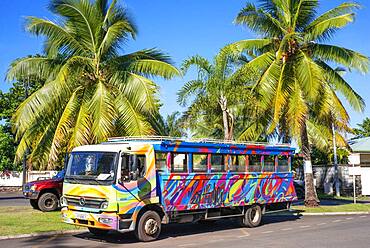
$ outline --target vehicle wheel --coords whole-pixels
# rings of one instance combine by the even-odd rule
[[[254,205],[250,207],[245,211],[245,215],[241,218],[241,225],[245,227],[256,227],[260,225],[262,217],[262,211],[260,206],[258,205]]]
[[[94,228],[88,227],[89,232],[97,236],[102,236],[106,235],[109,231],[109,230]]]
[[[30,205],[35,209],[40,210],[38,206],[38,201],[35,199],[30,199]]]
[[[52,193],[45,193],[41,195],[38,200],[38,206],[41,211],[47,212],[56,210],[58,206],[58,199],[56,195]]]
[[[135,235],[138,240],[145,242],[152,241],[157,239],[161,231],[161,221],[160,217],[158,213],[154,211],[146,211],[140,218],[136,226],[135,231]]]

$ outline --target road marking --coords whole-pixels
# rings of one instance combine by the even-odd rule
[[[285,229],[281,229],[279,230],[285,231],[292,230],[292,228],[283,228]]]
[[[304,226],[300,226],[300,228],[307,228],[312,226],[309,225],[302,225]]]
[[[368,216],[360,216],[360,218],[364,218]]]
[[[226,240],[224,239],[215,239],[217,240],[211,240],[207,242],[209,243],[218,242]]]
[[[265,232],[261,232],[264,234],[273,233],[275,231],[263,231]]]
[[[328,224],[324,222],[325,223],[321,223],[317,224],[319,226]]]
[[[343,221],[340,219],[336,219],[338,220],[333,220],[332,222],[334,223]]]
[[[354,217],[350,217],[346,218],[346,220],[352,220],[353,218]]]
[[[188,243],[190,244],[182,244],[177,246],[180,247],[184,247],[197,245],[193,243]]]
[[[239,230],[245,235],[239,236],[238,237],[238,238],[242,238],[250,236],[250,234],[244,229]]]

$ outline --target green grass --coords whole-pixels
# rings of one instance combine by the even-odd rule
[[[318,195],[319,199],[323,199],[336,200],[346,200],[353,201],[353,197],[351,196],[340,196],[338,197],[334,195],[331,195],[322,193],[318,193]],[[366,201],[370,200],[370,197],[366,196],[357,196],[356,199],[360,201]]]
[[[332,212],[356,212],[363,211],[370,212],[370,204],[342,204],[344,205],[326,206],[321,206],[313,208],[307,208],[303,206],[293,206],[292,209],[300,211],[303,211],[307,213],[313,213]]]
[[[9,235],[25,234],[34,233],[65,230],[73,230],[77,228],[75,226],[66,224],[61,222],[61,216],[60,211],[48,212],[43,212],[35,210],[30,207],[0,207],[0,236]]]

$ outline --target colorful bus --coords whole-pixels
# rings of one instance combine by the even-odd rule
[[[137,238],[141,241],[149,241],[157,239],[161,231],[161,224],[206,221],[224,218],[233,218],[238,220],[242,226],[254,227],[259,225],[263,214],[268,211],[289,208],[291,203],[297,199],[293,181],[293,174],[291,170],[291,161],[295,150],[287,145],[272,145],[256,143],[240,143],[200,139],[193,140],[159,137],[132,137],[128,138],[112,138],[103,144],[81,146],[74,149],[70,155],[63,186],[62,209],[62,218],[65,223],[87,227],[94,235],[103,235],[110,230],[121,232],[134,231]]]

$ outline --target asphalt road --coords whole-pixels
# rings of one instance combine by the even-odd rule
[[[0,195],[0,206],[30,206],[29,200],[24,198],[22,194],[22,192],[1,192]]]
[[[337,248],[344,247],[370,247],[370,215],[354,215],[352,216],[306,216],[302,217],[290,216],[265,216],[262,226],[253,229],[247,228],[241,228],[234,222],[230,220],[223,220],[209,225],[193,224],[184,224],[168,225],[164,226],[159,240],[148,243],[140,243],[136,241],[132,233],[120,234],[110,234],[103,238],[96,237],[88,233],[84,233],[71,235],[58,235],[47,237],[37,237],[20,239],[6,240],[1,240],[1,247],[59,247],[63,248],[68,247],[145,247],[174,247],[178,248],[209,247],[215,248],[222,247],[282,247],[286,248],[293,247],[333,247]]]

